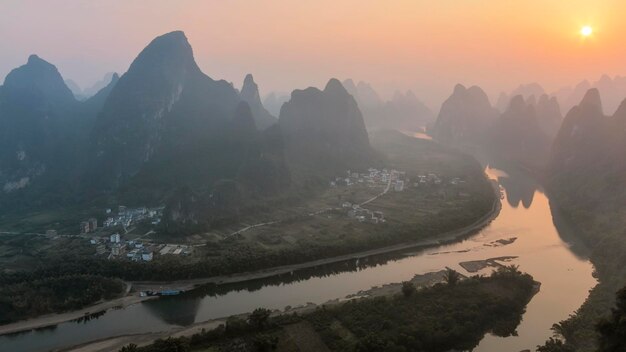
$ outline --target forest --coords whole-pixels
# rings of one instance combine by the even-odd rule
[[[71,274],[52,277],[33,278],[29,280],[14,280],[17,278],[0,275],[0,325],[40,315],[75,310],[79,309],[102,300],[108,300],[121,296],[125,291],[126,285],[120,280],[103,277],[98,275],[82,274]]]

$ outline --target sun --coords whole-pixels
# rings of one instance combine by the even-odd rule
[[[592,27],[587,25],[588,26],[583,26],[580,31],[581,35],[584,37],[588,37],[593,33],[593,29]]]

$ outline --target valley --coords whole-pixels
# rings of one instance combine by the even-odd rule
[[[53,330],[45,329],[4,337],[2,342],[18,351],[29,346],[29,350],[36,350],[32,337],[46,346],[78,344],[111,336],[132,334],[130,336],[87,345],[76,350],[87,351],[98,346],[122,346],[134,341],[148,343],[154,339],[185,331],[189,334],[197,333],[201,327],[213,328],[226,321],[218,318],[246,313],[260,307],[283,311],[287,305],[292,307],[305,306],[310,302],[320,305],[328,301],[352,296],[360,291],[366,291],[372,287],[407,280],[416,275],[440,270],[448,266],[467,276],[472,276],[459,264],[466,261],[515,256],[503,265],[520,264],[520,270],[531,273],[536,280],[542,283],[541,288],[528,305],[521,325],[516,328],[518,335],[505,338],[487,335],[480,343],[477,351],[496,352],[504,345],[521,350],[535,346],[551,336],[550,326],[555,322],[565,318],[584,301],[588,290],[595,285],[590,264],[584,255],[584,245],[578,241],[572,231],[560,225],[557,232],[553,221],[561,224],[559,212],[552,213],[548,199],[541,191],[520,189],[519,184],[531,182],[524,174],[514,170],[502,171],[487,167],[488,175],[505,186],[503,204],[497,218],[481,231],[467,233],[460,239],[442,244],[432,243],[427,247],[404,249],[400,247],[388,254],[378,254],[374,251],[331,264],[320,260],[315,267],[285,267],[281,272],[268,272],[252,281],[237,281],[238,276],[225,276],[215,283],[202,286],[180,296],[150,300],[118,310],[112,310],[84,325],[71,322],[60,324]],[[532,202],[526,206],[516,205],[516,199],[529,197],[518,192],[531,192]],[[570,293],[566,299],[560,294],[564,288]],[[84,337],[79,340],[73,338],[77,331]],[[493,269],[487,268],[477,273],[487,274]],[[164,333],[143,335],[150,331],[161,331]],[[536,221],[528,222],[529,215]],[[518,237],[511,243],[511,237]]]
[[[585,3],[531,0],[510,5],[492,0],[477,2],[325,2],[81,1],[41,2],[27,0],[0,2],[0,42],[8,49],[0,59],[0,218],[0,352],[626,352],[626,77],[620,76],[626,51],[620,50],[622,4],[603,0]]]

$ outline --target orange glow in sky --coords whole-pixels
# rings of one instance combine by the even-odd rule
[[[194,49],[196,58],[203,71],[214,78],[223,78],[240,86],[245,73],[252,72],[263,93],[273,90],[288,92],[295,88],[323,85],[330,77],[351,78],[368,81],[386,95],[397,89],[412,89],[432,106],[439,104],[456,83],[480,85],[492,96],[523,83],[540,82],[550,91],[586,78],[594,80],[604,73],[613,75],[626,73],[625,21],[626,3],[622,0],[533,0],[521,1],[481,0],[408,0],[386,1],[362,0],[265,0],[234,0],[180,1],[158,0],[59,1],[3,0],[0,4],[0,76],[4,77],[11,69],[24,63],[29,54],[34,53],[57,65],[62,74],[84,86],[91,84],[109,71],[125,72],[134,57],[155,36],[177,29],[185,31]],[[585,38],[581,34],[582,26],[592,26],[593,34]]]

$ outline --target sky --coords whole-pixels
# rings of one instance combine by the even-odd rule
[[[456,83],[481,86],[494,99],[503,90],[510,90],[522,83],[539,82],[549,91],[587,79],[596,80],[603,74],[626,75],[626,20],[626,0],[536,0],[514,1],[490,0],[379,0],[122,0],[0,0],[0,77],[26,62],[28,55],[34,53],[57,66],[64,78],[72,79],[82,87],[90,86],[107,72],[125,72],[134,58],[154,37],[175,30],[184,30],[193,48],[196,60],[203,71],[214,79],[225,79],[240,87],[246,73],[253,73],[263,95],[271,91],[287,92],[310,86],[322,87],[330,77],[368,81],[386,98],[396,90],[412,89],[418,97],[435,109],[451,92]],[[579,30],[587,24],[595,30],[590,37],[583,38]]]

